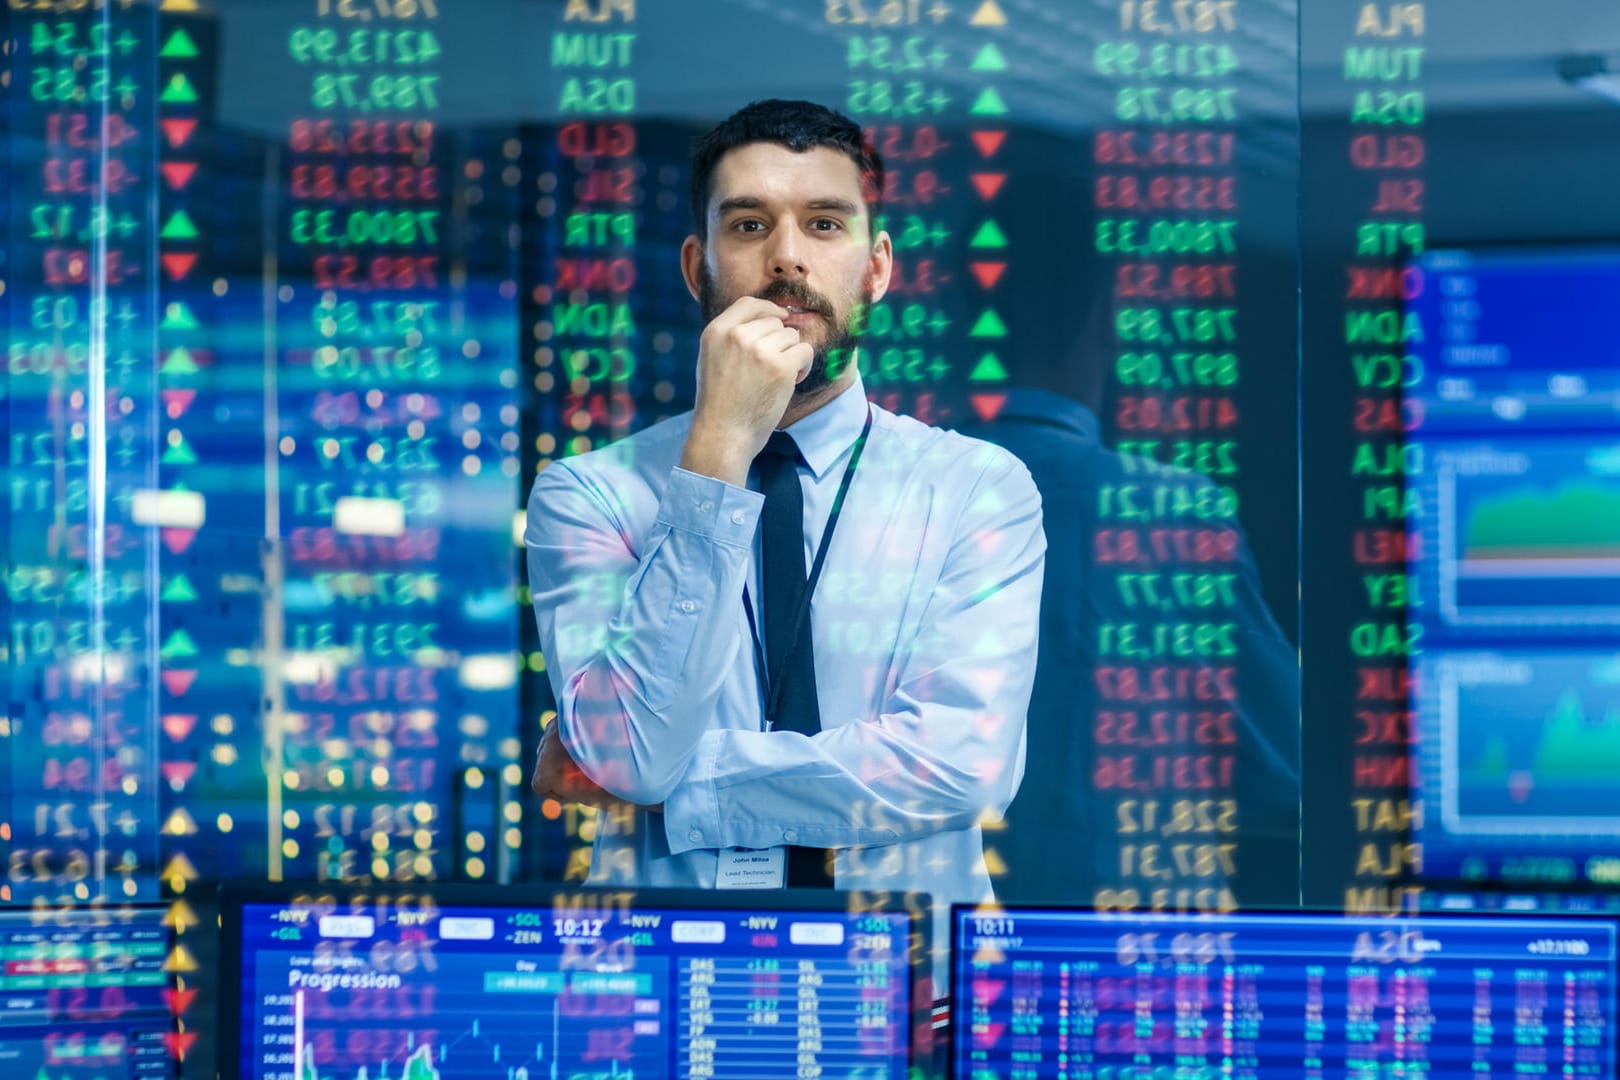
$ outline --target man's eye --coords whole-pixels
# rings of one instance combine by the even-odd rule
[[[733,229],[737,231],[749,232],[764,228],[763,223],[755,220],[744,220],[734,224]]]
[[[812,227],[820,231],[833,231],[841,228],[841,223],[834,219],[817,219],[812,223]]]

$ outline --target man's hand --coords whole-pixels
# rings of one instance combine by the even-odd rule
[[[599,807],[620,801],[590,780],[574,761],[557,733],[558,724],[554,720],[543,732],[531,785],[532,789],[542,797],[553,798],[566,803],[581,803]]]
[[[799,331],[784,324],[788,309],[756,297],[743,296],[710,322],[701,335],[696,400],[693,421],[680,463],[682,468],[743,486],[748,468],[781,418],[797,383],[809,373],[814,357],[814,347],[802,341]]]
[[[557,733],[558,724],[554,721],[544,729],[537,757],[537,763],[531,782],[531,789],[544,798],[553,798],[565,803],[576,803],[602,808],[625,805],[624,801],[607,792],[588,778],[574,761]],[[662,812],[662,804],[652,807],[643,807],[656,812]]]

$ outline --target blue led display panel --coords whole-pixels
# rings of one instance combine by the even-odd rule
[[[1429,508],[1408,530],[1407,559],[1415,586],[1411,626],[1423,641],[1410,692],[1417,723],[1413,777],[1426,811],[1414,819],[1427,879],[1585,886],[1620,881],[1620,796],[1613,781],[1620,758],[1620,349],[1607,329],[1606,314],[1620,298],[1620,251],[1589,249],[1431,251],[1405,270],[1409,313],[1433,329],[1411,345],[1405,411],[1420,424],[1404,452],[1425,465],[1406,497]]]
[[[109,909],[47,909],[0,911],[0,1075],[35,1080],[166,1080],[175,1074],[171,1058],[175,1045],[174,994],[169,973],[170,935],[160,907]]]
[[[239,1055],[220,1054],[224,1075],[267,1080],[382,1078],[472,1080],[556,1077],[855,1077],[900,1080],[910,1075],[913,1039],[926,1037],[927,1026],[913,1021],[912,957],[926,958],[925,931],[905,909],[850,911],[842,895],[571,892],[437,888],[427,892],[303,894],[290,888],[241,894],[225,904],[226,989],[224,1046],[239,1045]]]
[[[1293,913],[1210,917],[1135,915],[1049,909],[983,909],[953,908],[952,1075],[960,1080],[1133,1080],[1229,1078],[1240,1080],[1548,1075],[1613,1076],[1616,1038],[1616,927],[1612,920],[1421,917],[1398,919]]]

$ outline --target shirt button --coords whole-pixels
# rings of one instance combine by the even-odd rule
[[[697,606],[695,602],[691,600],[685,600],[680,603],[680,607],[682,611],[689,614],[695,611]]]
[[[698,829],[694,829],[689,832],[689,840],[694,843],[697,843],[701,841],[702,837],[701,831]]]
[[[731,516],[731,521],[735,524],[741,525],[745,522],[747,515],[743,510],[734,510]]]
[[[700,513],[708,514],[712,512],[714,508],[714,502],[706,500],[699,504],[698,509]]]
[[[784,831],[783,836],[784,841],[791,844],[796,842],[798,838],[796,830],[791,829]]]

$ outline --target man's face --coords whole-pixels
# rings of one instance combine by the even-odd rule
[[[849,328],[856,305],[875,302],[886,291],[892,257],[887,233],[873,241],[859,173],[852,159],[840,151],[819,146],[801,154],[774,143],[753,143],[728,151],[716,166],[708,210],[706,244],[690,236],[683,251],[683,268],[707,323],[745,294],[797,309],[783,321],[816,348],[811,370],[795,389],[795,398],[811,397],[832,385],[828,361],[838,355],[846,362],[857,341]]]

